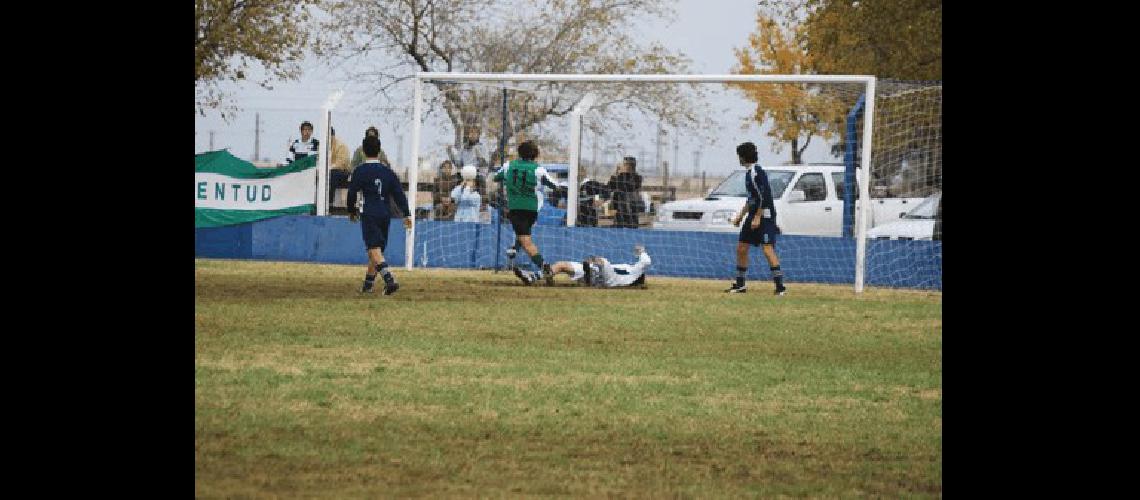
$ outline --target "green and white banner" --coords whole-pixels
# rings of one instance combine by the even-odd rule
[[[290,214],[310,214],[315,208],[316,169],[316,156],[310,156],[296,161],[289,165],[276,168],[259,168],[222,150],[195,155],[195,228],[233,225]]]

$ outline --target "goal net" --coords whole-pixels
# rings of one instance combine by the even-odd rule
[[[531,236],[546,262],[577,261],[598,254],[615,262],[634,262],[633,246],[643,244],[654,261],[649,275],[729,279],[735,274],[735,250],[739,230],[731,222],[748,197],[735,147],[747,141],[757,145],[760,164],[769,176],[781,232],[775,247],[787,282],[854,283],[857,291],[865,285],[941,289],[941,86],[937,83],[876,82],[870,77],[785,75],[514,75],[422,73],[417,75],[412,123],[404,131],[412,137],[408,186],[418,193],[416,229],[406,241],[406,266],[507,270],[510,266],[533,267],[523,250],[510,258],[516,235],[505,215],[505,198],[493,174],[507,162],[518,158],[518,144],[533,140],[540,152],[537,161],[549,174],[554,186],[540,186],[540,210]],[[749,280],[770,281],[769,265],[758,248],[750,251]]]

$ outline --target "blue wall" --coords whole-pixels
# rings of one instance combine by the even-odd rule
[[[535,225],[532,236],[547,261],[580,260],[589,255],[603,255],[616,262],[633,261],[632,246],[645,244],[654,260],[651,275],[727,279],[734,274],[737,234],[660,231],[644,229],[572,227]],[[285,216],[236,226],[195,229],[195,253],[196,257],[357,264],[367,264],[358,224],[341,217]],[[497,227],[493,224],[417,221],[416,267],[426,261],[428,267],[465,268],[493,268],[497,263],[506,264],[502,251],[515,237],[510,225],[501,226],[501,243],[496,241]],[[866,285],[942,290],[942,241],[868,241]],[[776,244],[782,269],[790,282],[854,283],[855,239],[782,235]],[[392,221],[385,258],[394,266],[405,265],[405,232],[399,219]],[[768,279],[771,273],[758,248],[750,252],[750,279]]]

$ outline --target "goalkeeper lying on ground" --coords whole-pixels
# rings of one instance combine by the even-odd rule
[[[650,256],[645,252],[644,246],[634,246],[634,252],[638,259],[637,263],[629,264],[611,264],[605,257],[591,256],[581,262],[558,261],[550,269],[554,275],[565,274],[573,281],[586,286],[607,287],[645,286],[645,275],[651,264]],[[535,283],[541,276],[538,272],[523,270],[516,267],[513,272],[526,286]]]

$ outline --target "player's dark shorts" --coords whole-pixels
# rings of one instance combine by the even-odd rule
[[[753,216],[749,214],[742,223],[738,241],[748,243],[754,246],[758,246],[764,244],[776,244],[777,236],[781,233],[777,225],[770,219],[763,219],[759,228],[753,230],[751,227]]]
[[[514,231],[517,236],[527,236],[531,235],[531,229],[537,219],[537,211],[516,209],[511,209],[508,215],[508,218],[512,225]]]
[[[386,216],[382,217],[371,216],[362,214],[360,217],[361,228],[363,239],[367,249],[378,248],[383,252],[386,246],[391,218]]]

